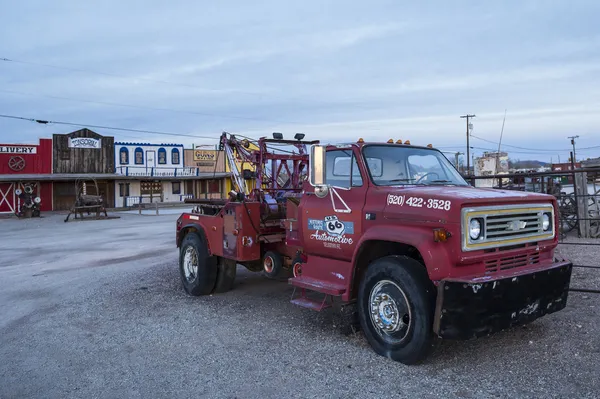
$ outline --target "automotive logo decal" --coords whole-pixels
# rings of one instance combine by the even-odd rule
[[[345,235],[354,234],[354,222],[341,221],[337,216],[333,215],[331,216],[327,216],[323,219],[308,219],[308,229],[316,231],[310,236],[310,239],[324,242],[324,246],[331,248],[336,248],[341,249],[340,244],[352,245],[353,239]]]
[[[514,221],[508,222],[507,227],[506,229],[510,231],[518,231],[523,229],[526,228],[527,224],[527,222],[526,221],[516,220]]]

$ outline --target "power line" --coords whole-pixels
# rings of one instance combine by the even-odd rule
[[[179,133],[165,132],[149,130],[136,129],[124,128],[90,124],[86,124],[70,122],[46,120],[9,115],[0,114],[0,118],[4,118],[28,121],[43,124],[51,124],[72,126],[88,128],[93,128],[111,130],[130,132],[162,135],[169,136],[174,136],[198,138],[216,140],[220,137],[214,137],[195,135]]]
[[[547,149],[535,149],[517,146],[506,144],[502,144],[502,146],[507,147],[515,148],[525,150],[542,151],[557,152],[566,151],[570,151],[567,149],[568,150],[562,149],[551,149],[553,150]],[[484,139],[480,137],[471,134],[471,137],[475,138],[488,143],[497,145],[500,143],[490,140]]]
[[[553,153],[544,152],[540,152],[536,150],[530,151],[517,151],[511,150],[510,153],[523,154],[547,155],[553,155]],[[497,150],[498,149],[479,147],[475,146],[471,146],[470,148],[484,151],[492,152],[496,152]],[[462,146],[443,146],[441,147],[437,147],[435,148],[442,149],[461,149],[465,148]],[[560,152],[562,151],[558,151],[556,152]]]
[[[134,129],[90,124],[86,124],[70,122],[45,120],[11,115],[0,114],[0,118],[4,118],[34,122],[40,124],[51,124],[73,126],[87,128],[92,128],[139,133],[163,135],[169,136],[186,137],[216,140],[220,140],[220,135],[216,137],[179,133],[165,132],[150,130]],[[237,134],[233,133],[234,137],[235,136],[244,138],[256,144],[258,140],[241,134]],[[294,154],[293,151],[278,149],[278,151]]]
[[[29,96],[36,96],[54,99],[95,104],[113,106],[133,108],[151,110],[173,112],[190,114],[203,116],[216,117],[230,119],[236,119],[257,121],[286,124],[299,124],[298,122],[282,121],[250,117],[244,117],[238,116],[217,114],[193,111],[177,110],[168,108],[152,107],[110,102],[97,101],[57,96],[22,92],[7,90],[0,90],[0,92]]]

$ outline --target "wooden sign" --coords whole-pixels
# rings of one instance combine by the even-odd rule
[[[89,138],[85,137],[79,138],[69,138],[68,146],[71,148],[92,149],[101,149],[101,144],[100,139]]]
[[[194,149],[194,155],[193,157],[194,161],[213,162],[217,161],[216,160],[216,151],[208,150],[200,150],[196,149],[195,151]]]

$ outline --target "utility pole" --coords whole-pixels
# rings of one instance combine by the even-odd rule
[[[577,135],[575,136],[573,136],[567,137],[571,139],[571,143],[573,147],[573,164],[577,163],[576,162],[575,142],[575,138],[576,139],[580,137]]]
[[[472,115],[468,114],[466,115],[460,116],[460,118],[466,118],[466,125],[467,145],[467,156],[466,154],[467,162],[467,174],[470,174],[470,143],[469,145],[470,127],[473,126],[469,123],[469,119],[472,118],[476,117],[476,115]]]

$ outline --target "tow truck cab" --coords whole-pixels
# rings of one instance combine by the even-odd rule
[[[360,140],[356,143],[324,146],[313,145],[311,149],[309,175],[300,192],[278,198],[274,202],[248,201],[239,195],[226,202],[215,215],[183,214],[178,221],[177,245],[181,247],[180,262],[182,280],[186,287],[186,267],[193,269],[193,260],[186,251],[195,243],[186,242],[184,236],[191,232],[200,238],[196,245],[206,245],[205,268],[215,268],[217,277],[222,274],[224,260],[240,263],[252,270],[262,270],[269,276],[292,270],[289,282],[301,292],[292,302],[318,311],[328,307],[328,298],[339,297],[341,302],[355,305],[362,330],[375,352],[407,364],[414,363],[426,357],[432,335],[450,339],[466,339],[489,334],[520,324],[528,323],[544,315],[563,309],[566,305],[572,265],[568,261],[555,259],[558,219],[556,199],[549,195],[471,187],[441,152],[433,148],[414,146],[407,142],[367,143]],[[322,301],[313,299],[306,292],[318,292],[325,296]],[[202,271],[187,274],[200,280]]]

